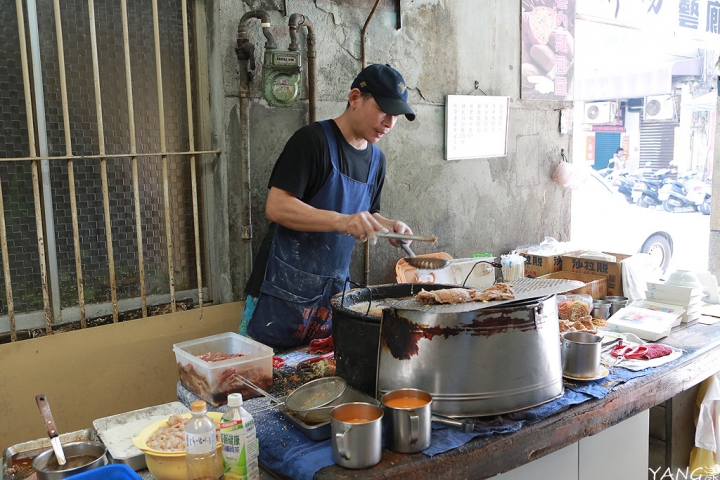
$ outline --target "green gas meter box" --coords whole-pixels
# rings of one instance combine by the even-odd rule
[[[302,85],[301,66],[301,59],[300,52],[296,51],[286,51],[266,50],[263,68],[263,90],[265,98],[270,105],[280,107],[290,107],[297,101],[300,95]]]

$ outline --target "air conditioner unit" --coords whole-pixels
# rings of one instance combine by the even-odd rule
[[[658,95],[654,96],[649,96],[645,97],[643,117],[643,121],[666,120],[675,120],[675,106],[674,97],[671,95]]]
[[[615,101],[609,101],[605,102],[589,102],[584,104],[584,114],[583,123],[588,124],[605,124],[614,123],[616,119],[618,108],[618,103]]]

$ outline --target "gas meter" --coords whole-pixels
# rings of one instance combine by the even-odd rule
[[[281,107],[290,107],[296,102],[300,95],[301,87],[301,57],[299,51],[286,51],[266,50],[263,68],[263,90],[265,98],[270,105]]]

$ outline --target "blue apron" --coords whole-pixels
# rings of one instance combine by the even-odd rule
[[[324,338],[331,334],[331,313],[330,298],[344,289],[349,276],[349,265],[356,238],[335,232],[301,232],[277,225],[271,248],[261,293],[247,329],[248,335],[260,342],[276,347],[288,348],[300,345],[315,338]],[[372,156],[367,183],[357,181],[341,173],[339,163],[339,150],[330,121],[320,122],[327,138],[333,170],[320,190],[308,203],[312,207],[347,214],[353,214],[369,210],[375,186],[374,182],[380,159],[380,150],[371,144]]]

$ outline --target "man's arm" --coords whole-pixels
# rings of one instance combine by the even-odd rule
[[[276,187],[271,187],[266,204],[266,216],[269,221],[277,223],[293,230],[309,232],[338,232],[342,234],[350,235],[362,241],[373,235],[377,231],[385,231],[386,227],[367,211],[351,215],[342,214],[332,211],[317,209],[303,202],[291,193]]]

